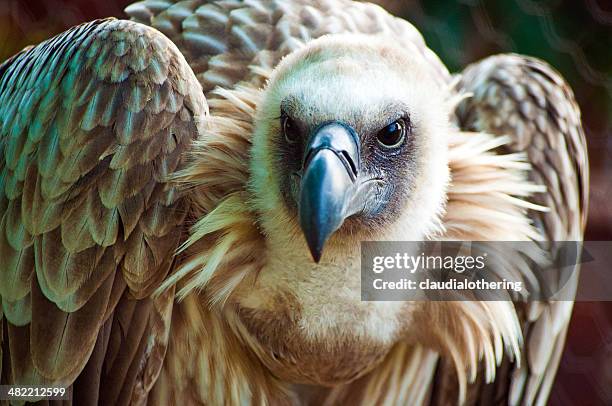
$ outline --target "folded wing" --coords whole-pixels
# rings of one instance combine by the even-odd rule
[[[562,241],[582,241],[586,219],[588,202],[588,162],[585,138],[581,123],[580,112],[570,88],[560,75],[544,62],[530,57],[509,54],[490,57],[467,67],[462,73],[459,85],[461,91],[471,93],[472,97],[465,99],[457,108],[457,120],[462,129],[509,135],[514,139],[505,152],[525,152],[531,165],[530,181],[546,186],[546,192],[533,195],[529,201],[548,208],[547,212],[529,210],[528,214],[543,237],[542,245],[555,257],[559,252]],[[487,385],[480,381],[471,387],[473,400],[482,404],[507,399],[508,404],[545,404],[552,386],[563,348],[573,305],[572,301],[549,301],[515,305],[523,323],[524,349],[520,367],[505,360],[498,369],[495,383]],[[565,286],[567,299],[575,292],[577,271]],[[563,283],[559,274],[559,281],[548,280],[547,283]]]
[[[134,384],[148,385],[161,364],[158,352],[163,350],[164,334],[172,303],[166,296],[153,300],[149,296],[171,269],[187,209],[186,204],[166,178],[181,164],[182,152],[189,147],[208,111],[200,84],[175,45],[157,30],[132,22],[109,19],[80,25],[22,52],[0,66],[0,292],[4,333],[2,346],[7,362],[2,367],[2,383],[71,385],[74,381],[111,382],[102,394],[90,387],[85,393],[74,387],[74,399],[115,401],[131,396]]]

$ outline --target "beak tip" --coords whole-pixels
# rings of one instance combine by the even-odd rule
[[[322,256],[323,251],[324,243],[321,238],[316,238],[321,236],[316,236],[310,233],[306,233],[306,241],[308,248],[313,260],[317,263],[319,263]]]
[[[310,251],[312,257],[316,264],[317,262],[317,265],[320,261],[322,255],[322,251],[321,249],[311,248]]]

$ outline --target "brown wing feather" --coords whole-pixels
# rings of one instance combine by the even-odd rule
[[[441,83],[447,83],[450,78],[448,71],[438,58],[426,45],[420,33],[409,23],[393,16],[374,4],[342,0],[300,0],[292,1],[276,0],[222,1],[200,0],[173,0],[169,1],[143,0],[129,6],[124,10],[133,20],[152,26],[167,35],[178,47],[188,60],[203,88],[207,97],[216,97],[210,92],[217,86],[229,89],[241,81],[259,81],[254,85],[263,84],[261,75],[253,74],[250,66],[271,70],[286,55],[311,40],[327,34],[354,32],[368,34],[383,34],[391,35],[429,62]]]
[[[515,141],[507,147],[513,151],[525,151],[533,168],[530,174],[532,182],[547,186],[547,192],[535,195],[530,199],[535,203],[550,208],[549,212],[529,211],[530,216],[543,235],[546,244],[554,255],[558,251],[558,241],[582,241],[588,205],[588,163],[585,137],[581,125],[580,112],[570,88],[560,75],[541,60],[517,55],[498,55],[468,66],[461,75],[460,89],[474,95],[461,103],[457,111],[458,122],[463,129],[511,135]],[[510,404],[545,404],[552,385],[564,343],[573,302],[537,302],[524,306],[519,306],[518,311],[524,322],[523,332],[525,345],[521,368],[505,361],[498,371],[498,379],[485,390],[491,402],[507,397]],[[576,279],[571,279],[566,287],[571,292],[575,287]],[[478,384],[472,388],[472,392],[479,392]]]
[[[11,365],[3,365],[3,383],[71,385],[82,372],[81,382],[112,382],[101,395],[112,403],[130,398],[145,353],[148,358],[146,376],[157,374],[162,349],[146,348],[150,338],[159,347],[167,340],[164,321],[169,317],[172,300],[147,298],[169,272],[188,208],[166,177],[180,166],[182,153],[189,147],[208,111],[200,84],[177,48],[157,30],[132,22],[109,19],[80,25],[25,51],[0,66],[0,294],[6,333],[2,348]],[[86,394],[75,387],[76,398],[98,400],[98,393]]]

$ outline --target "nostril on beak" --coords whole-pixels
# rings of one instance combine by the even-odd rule
[[[358,169],[356,164],[349,154],[346,150],[342,150],[341,153],[350,167],[351,171],[355,178],[358,176]]]

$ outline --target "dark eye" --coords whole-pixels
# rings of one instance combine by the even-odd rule
[[[404,119],[400,119],[390,124],[378,132],[377,137],[378,141],[384,148],[395,148],[399,146],[403,143],[406,136],[406,129],[407,125]]]
[[[287,115],[283,114],[281,117],[281,121],[282,131],[285,138],[287,142],[291,144],[295,143],[298,139],[299,133],[298,135],[298,130],[297,126],[293,120]]]

